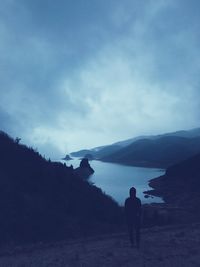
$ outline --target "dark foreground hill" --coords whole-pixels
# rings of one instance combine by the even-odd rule
[[[116,152],[109,155],[101,158],[102,161],[114,162],[124,164],[132,165],[136,166],[155,167],[166,168],[176,163],[186,159],[200,152],[200,137],[190,138],[181,137],[177,136],[166,136],[156,139],[145,139],[139,140],[126,147],[121,149]]]
[[[0,132],[0,242],[5,243],[14,242],[18,243],[40,241],[56,240],[106,231],[110,231],[116,224],[121,222],[121,211],[117,204],[109,197],[103,194],[101,190],[78,177],[73,169],[64,164],[47,160],[33,149],[19,143],[19,139],[14,140],[5,133]]]
[[[195,216],[200,218],[200,192],[199,194],[200,188],[200,153],[190,158],[172,166],[167,169],[165,175],[151,180],[149,185],[154,189],[148,193],[151,193],[149,194],[162,196],[166,202],[175,206],[183,207],[184,209],[193,210],[193,213]]]
[[[27,247],[19,247],[5,250],[0,252],[0,266],[19,267],[23,266],[34,267],[45,267],[49,266],[54,267],[123,267],[179,267],[196,267],[200,266],[200,242],[199,238],[200,234],[200,224],[191,224],[187,225],[182,225],[163,227],[158,227],[142,230],[142,241],[140,250],[130,247],[126,233],[120,233],[112,235],[98,236],[91,238],[80,239],[66,242],[62,242],[47,244],[43,244]]]

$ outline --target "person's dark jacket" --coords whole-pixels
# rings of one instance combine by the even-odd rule
[[[130,197],[126,199],[125,204],[125,213],[127,221],[127,222],[136,221],[140,221],[141,217],[141,200],[139,198],[135,197],[134,198]]]

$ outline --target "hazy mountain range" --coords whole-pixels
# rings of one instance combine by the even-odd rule
[[[196,128],[191,130],[185,131],[180,131],[159,135],[141,136],[118,142],[110,145],[98,147],[88,150],[82,150],[75,152],[70,153],[74,157],[83,157],[89,155],[95,159],[104,161],[130,165],[137,166],[156,167],[160,167],[165,168],[180,161],[188,158],[194,155],[200,151],[200,128]]]

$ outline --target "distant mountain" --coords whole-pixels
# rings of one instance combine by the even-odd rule
[[[85,157],[85,155],[89,154],[93,155],[92,151],[91,153],[92,150],[82,149],[84,150],[82,150],[75,152],[70,153],[71,156],[74,157]]]
[[[166,168],[173,164],[188,158],[200,152],[200,137],[190,138],[181,137],[175,136],[166,135],[160,138],[150,139],[144,139],[134,142],[130,145],[121,149],[116,152],[109,155],[105,157],[101,158],[101,160],[106,161],[137,166],[156,167]]]
[[[166,133],[167,134],[153,135],[144,135],[136,137],[114,143],[108,146],[117,146],[123,148],[121,147],[125,147],[131,144],[136,141],[144,139],[152,139],[150,140],[158,139],[162,137],[171,136],[175,136],[182,137],[191,138],[195,137],[200,136],[200,128],[194,128],[196,129],[188,130],[182,130],[174,132]],[[100,147],[99,148],[99,149],[104,148],[106,147],[104,146]]]
[[[178,137],[192,138],[200,136],[200,128],[194,128],[196,129],[189,130],[185,130],[168,133],[159,135],[148,135],[140,136],[121,141],[109,145],[97,147],[90,149],[86,149],[75,152],[69,154],[73,157],[85,157],[86,154],[92,155],[94,159],[101,159],[105,160],[108,155],[110,159],[111,158],[111,154],[121,150],[123,148],[127,147],[137,141],[145,139],[152,140],[161,139],[159,138],[171,136]]]
[[[109,145],[100,148],[96,148],[89,150],[82,150],[75,152],[70,153],[71,156],[74,157],[87,157],[87,155],[89,155],[93,156],[94,159],[99,159],[107,155],[115,152],[122,148],[118,145]]]
[[[154,189],[149,191],[149,194],[163,197],[166,202],[175,205],[187,207],[194,210],[200,216],[199,208],[200,202],[200,196],[199,192],[200,188],[200,153],[192,157],[179,163],[167,168],[166,173],[162,176],[151,180],[149,185]]]
[[[80,166],[78,176],[75,169],[58,162],[52,162],[44,158],[35,150],[19,143],[19,139],[14,140],[5,133],[0,132],[0,211],[1,215],[0,224],[0,242],[5,243],[15,242],[17,243],[55,240],[94,233],[109,230],[114,227],[116,223],[121,221],[121,210],[115,202],[109,197],[102,193],[101,189],[98,188],[79,177],[82,172],[81,167],[86,168],[90,165],[83,164]]]

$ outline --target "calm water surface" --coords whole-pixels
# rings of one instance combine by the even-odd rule
[[[157,197],[145,198],[143,192],[144,191],[151,189],[148,185],[148,181],[153,178],[157,177],[163,174],[164,170],[149,168],[145,168],[128,166],[111,163],[107,163],[99,161],[90,161],[90,165],[96,172],[90,177],[90,181],[102,189],[102,191],[109,195],[121,205],[123,205],[125,200],[129,193],[129,188],[133,186],[137,188],[137,196],[141,199],[142,203],[163,202],[162,199]],[[77,158],[70,161],[65,162],[68,166],[72,164],[74,168],[78,167],[80,162]]]

